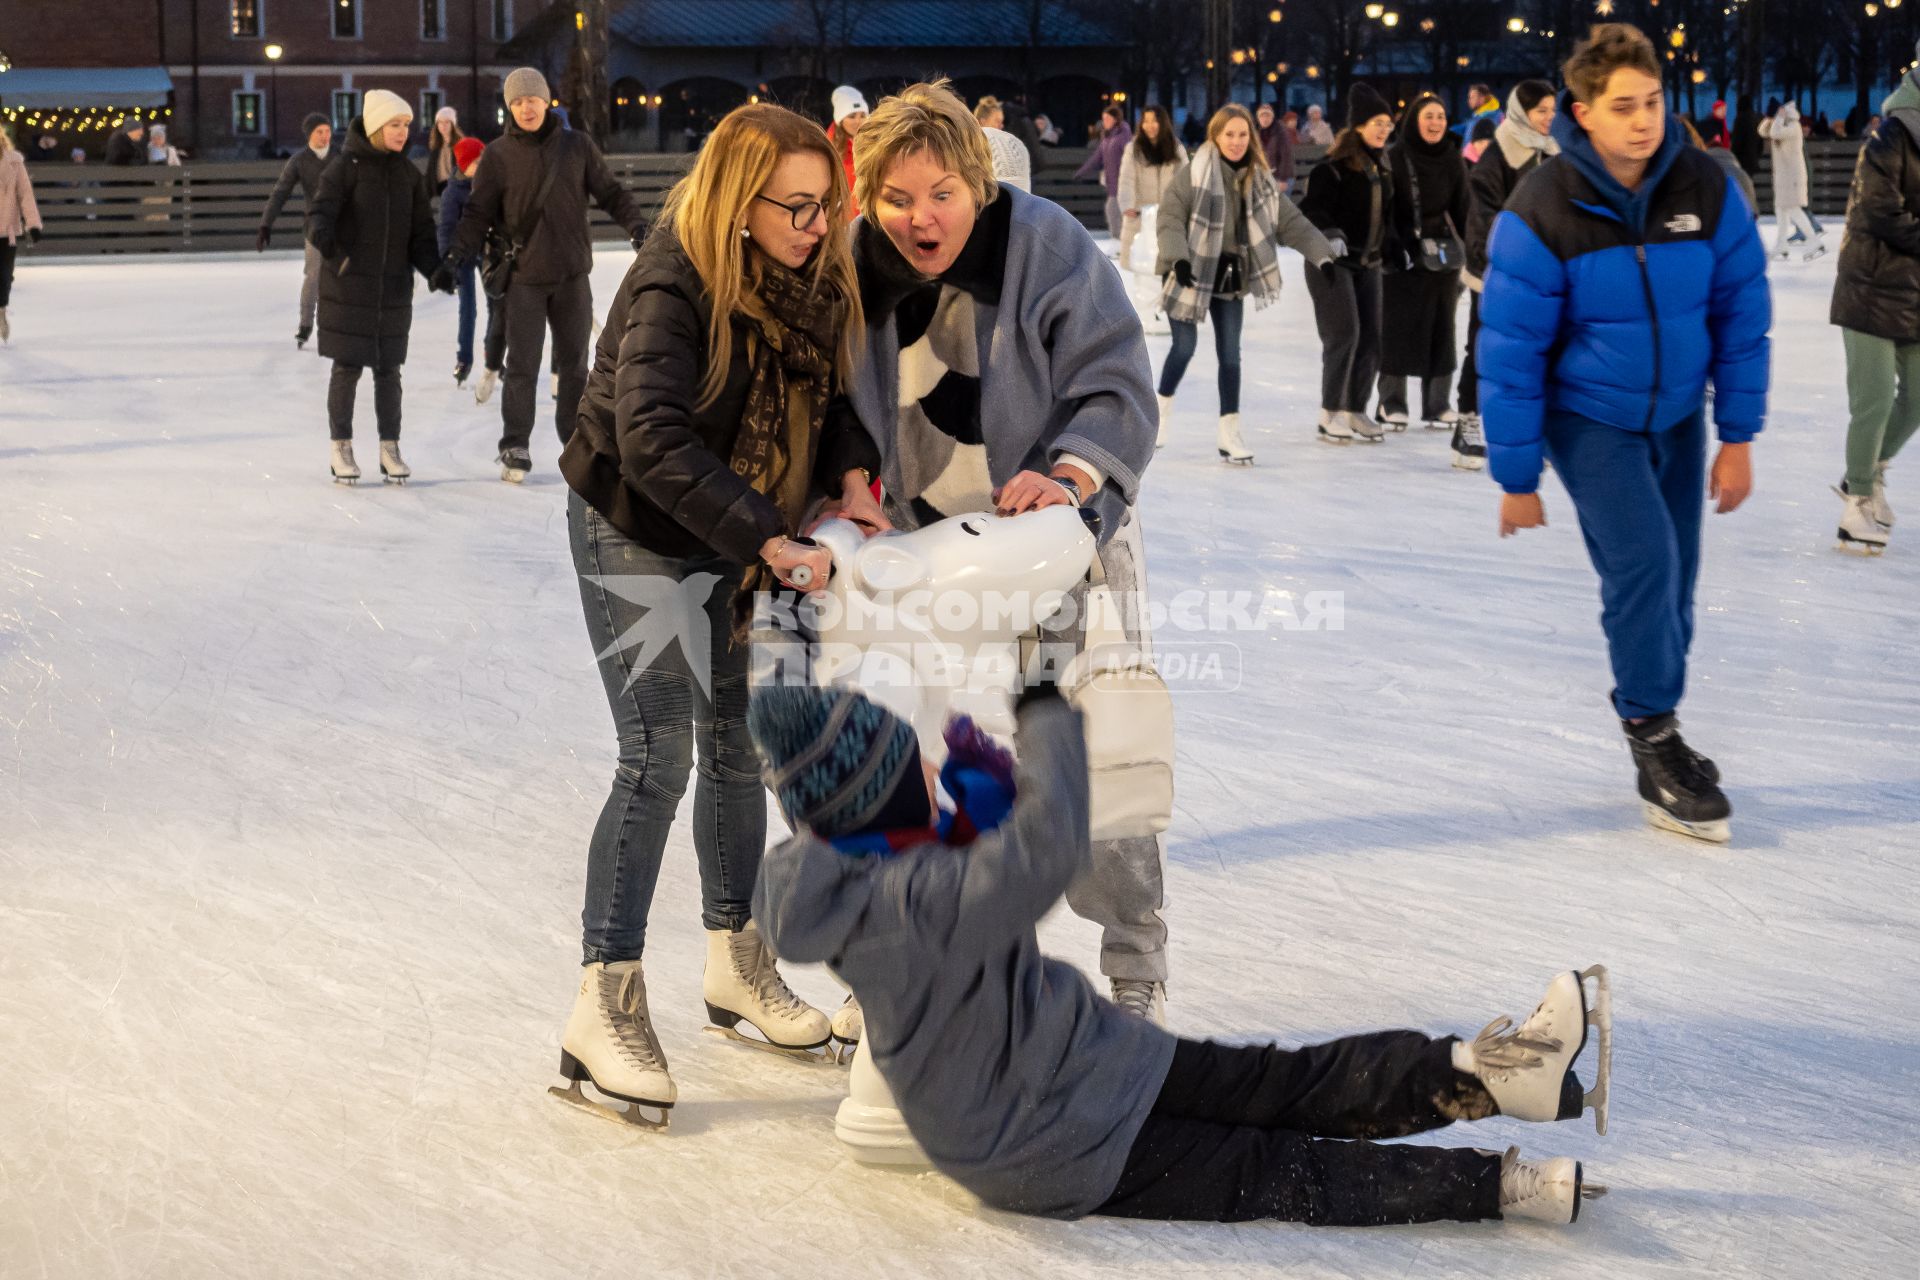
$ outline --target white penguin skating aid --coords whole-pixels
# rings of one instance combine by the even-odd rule
[[[1476,1075],[1505,1116],[1536,1123],[1578,1118],[1588,1107],[1594,1110],[1597,1133],[1607,1133],[1612,1050],[1612,1009],[1610,979],[1603,964],[1579,971],[1558,974],[1531,1015],[1516,1027],[1510,1017],[1495,1018],[1472,1040],[1455,1043],[1455,1068]],[[1587,1044],[1590,1028],[1598,1041],[1593,1089],[1584,1090],[1573,1068]],[[1594,983],[1592,1000],[1587,995],[1587,981]]]

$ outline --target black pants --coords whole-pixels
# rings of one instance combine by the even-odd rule
[[[1305,274],[1323,346],[1322,408],[1329,411],[1365,412],[1379,368],[1381,341],[1381,271],[1377,268],[1358,269],[1336,268],[1330,281],[1325,273],[1315,269]]]
[[[17,252],[17,246],[12,242],[0,241],[0,308],[6,308],[10,303],[10,297],[14,276]]]
[[[350,441],[353,437],[353,422],[358,383],[365,366],[334,361],[329,385],[328,406],[331,439]],[[374,388],[378,435],[381,440],[399,440],[401,427],[402,384],[400,366],[374,370]]]
[[[498,372],[503,370],[506,347],[506,320],[507,308],[504,300],[488,297],[487,302],[487,320],[483,343],[484,368]]]
[[[587,377],[592,302],[588,276],[584,274],[556,284],[512,284],[505,299],[507,352],[502,405],[503,432],[499,449],[528,448],[534,421],[536,384],[541,368],[547,327],[553,331],[559,386],[556,402],[556,426],[562,445],[570,439]]]
[[[1097,1212],[1106,1215],[1168,1220],[1237,1221],[1276,1219],[1319,1225],[1389,1225],[1441,1220],[1475,1221],[1499,1216],[1500,1157],[1471,1149],[1330,1140],[1398,1137],[1496,1113],[1496,1107],[1478,1080],[1451,1067],[1452,1038],[1433,1039],[1414,1031],[1383,1031],[1294,1050],[1180,1040],[1169,1073],[1111,1198]]]
[[[1470,294],[1469,320],[1465,353],[1460,372],[1457,407],[1461,414],[1478,414],[1476,354],[1478,333],[1480,328],[1480,293],[1476,291]]]
[[[1419,379],[1421,386],[1421,420],[1436,421],[1448,407],[1453,373],[1447,372]],[[1379,408],[1382,416],[1392,413],[1407,415],[1409,408],[1408,377],[1381,373],[1379,380]]]

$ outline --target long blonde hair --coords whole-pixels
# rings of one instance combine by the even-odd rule
[[[815,290],[829,290],[846,310],[837,346],[835,376],[838,387],[847,385],[863,320],[850,237],[844,234],[849,196],[842,162],[819,125],[785,108],[765,103],[737,107],[716,125],[691,170],[669,191],[661,221],[670,224],[712,301],[707,342],[707,368],[699,388],[699,406],[711,405],[726,383],[732,356],[732,323],[736,316],[759,322],[770,316],[758,293],[765,262],[744,236],[749,208],[785,155],[815,153],[824,161],[831,180],[824,211],[830,229],[801,273]]]
[[[1249,134],[1249,155],[1254,167],[1264,170],[1269,168],[1268,160],[1261,142],[1259,131],[1253,115],[1244,106],[1237,103],[1228,103],[1217,110],[1208,122],[1205,140],[1219,150],[1219,138],[1229,123],[1238,119],[1246,124]]]

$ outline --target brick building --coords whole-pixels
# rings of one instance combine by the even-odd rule
[[[394,90],[411,102],[422,125],[444,104],[456,107],[467,130],[487,137],[499,132],[497,91],[507,68],[498,65],[498,50],[527,10],[543,8],[545,0],[0,0],[0,46],[20,72],[15,95],[44,122],[55,121],[61,139],[97,152],[110,106],[137,110],[169,120],[173,142],[201,158],[233,158],[298,147],[300,119],[317,110],[341,123],[357,114],[366,89]],[[0,105],[11,101],[7,73],[0,73]],[[156,78],[171,91],[153,92]]]

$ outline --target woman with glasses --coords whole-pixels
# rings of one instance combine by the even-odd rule
[[[606,318],[575,431],[559,462],[569,486],[569,532],[588,630],[613,715],[619,765],[588,847],[582,978],[563,1040],[562,1073],[614,1097],[661,1110],[675,1102],[676,1089],[650,1019],[641,967],[649,907],[670,830],[698,754],[692,826],[708,946],[702,994],[709,1018],[728,1031],[746,1022],[762,1046],[803,1053],[828,1042],[829,1020],[785,987],[749,913],[766,833],[765,794],[746,722],[748,665],[743,624],[752,593],[796,580],[827,581],[828,553],[796,539],[805,521],[828,509],[878,530],[887,524],[867,485],[880,464],[878,450],[842,397],[862,309],[845,226],[848,186],[832,144],[817,125],[776,105],[741,106],[722,120],[635,259]]]

